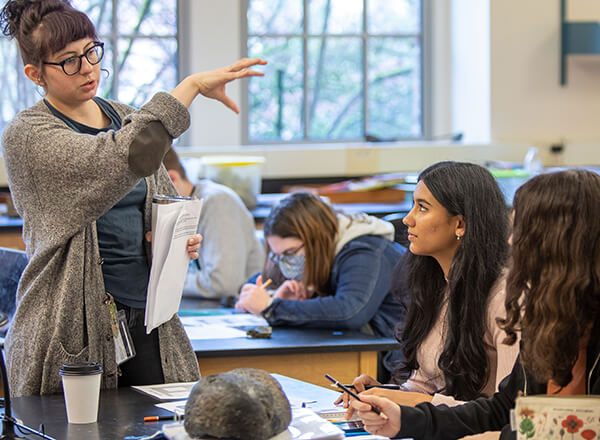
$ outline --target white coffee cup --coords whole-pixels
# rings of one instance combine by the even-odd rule
[[[62,381],[68,422],[75,424],[84,424],[97,422],[99,398],[102,370],[99,364],[95,362],[83,363],[64,364],[59,373],[62,377]]]

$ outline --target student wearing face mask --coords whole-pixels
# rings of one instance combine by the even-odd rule
[[[388,222],[363,214],[351,216],[338,212],[318,197],[307,193],[295,193],[286,197],[274,208],[264,223],[264,233],[267,243],[268,256],[265,268],[276,266],[286,280],[271,295],[265,288],[266,275],[260,276],[255,284],[243,285],[236,307],[264,317],[272,325],[300,326],[318,328],[357,329],[375,335],[393,337],[395,325],[402,321],[405,308],[391,292],[393,270],[404,254],[405,249],[393,241],[394,227]],[[386,354],[384,365],[390,371],[403,357],[400,350]]]

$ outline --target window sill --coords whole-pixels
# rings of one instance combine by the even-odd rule
[[[266,158],[261,171],[264,178],[360,176],[392,172],[416,172],[437,161],[446,160],[469,161],[483,164],[486,160],[521,161],[531,144],[520,143],[465,144],[442,142],[422,142],[366,143],[283,144],[268,145],[228,146],[206,147],[192,147],[178,146],[177,151],[183,157],[201,157],[205,155],[257,155]]]

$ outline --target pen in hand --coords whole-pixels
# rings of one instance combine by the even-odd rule
[[[336,386],[354,398],[359,401],[361,401],[360,397],[354,392],[348,388],[344,385],[340,383],[335,379],[327,374],[324,376]],[[371,405],[371,411],[372,411],[377,414],[380,414],[380,411],[376,408]]]

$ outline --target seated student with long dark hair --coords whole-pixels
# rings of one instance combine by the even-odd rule
[[[271,325],[322,328],[355,329],[386,337],[393,337],[394,325],[404,316],[404,306],[394,298],[391,289],[393,271],[406,249],[393,241],[394,227],[388,222],[364,214],[350,215],[335,212],[333,208],[317,196],[307,193],[294,193],[284,198],[273,209],[264,223],[264,234],[268,247],[269,255],[266,266],[273,262],[286,279],[271,297],[263,285],[264,277],[259,277],[256,284],[249,283],[243,286],[239,300],[236,307],[257,314],[262,314]],[[394,350],[384,358],[384,364],[390,372],[396,363],[402,360],[401,350]]]
[[[394,372],[394,377],[401,386],[400,390],[373,388],[366,392],[387,397],[400,404],[411,405],[426,401],[436,404],[456,405],[481,396],[491,396],[500,382],[510,371],[518,353],[518,348],[501,344],[506,335],[497,325],[496,318],[504,315],[505,283],[505,267],[508,251],[509,216],[502,193],[489,171],[479,165],[456,162],[440,162],[429,167],[420,174],[414,194],[414,206],[403,221],[408,228],[409,252],[402,270],[397,273],[397,284],[403,291],[410,292],[410,303],[405,324],[398,327],[396,336],[402,345],[407,361]],[[366,385],[379,384],[376,380],[366,375],[355,378],[354,385],[359,392],[364,391]],[[353,413],[350,407],[348,417]]]
[[[498,392],[492,398],[480,399],[452,408],[424,403],[414,407],[400,406],[383,397],[363,394],[352,405],[364,422],[368,432],[389,437],[411,437],[417,439],[452,439],[493,430],[502,430],[501,439],[515,438],[515,433],[510,431],[509,414],[519,394],[581,395],[600,394],[600,246],[600,176],[590,171],[571,170],[535,176],[516,191],[514,201],[514,225],[512,239],[512,261],[507,280],[506,318],[499,321],[506,331],[508,344],[515,344],[517,330],[523,332],[520,355],[510,375],[501,382]],[[381,416],[370,411],[371,407],[379,408]]]

